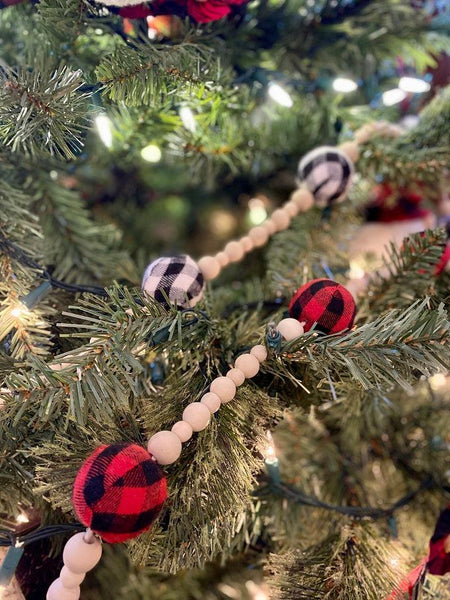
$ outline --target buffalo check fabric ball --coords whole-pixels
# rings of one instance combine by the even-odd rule
[[[304,323],[304,330],[308,332],[316,322],[316,330],[329,334],[341,332],[352,327],[356,313],[356,306],[352,295],[345,287],[331,280],[323,278],[311,281],[300,287],[294,295],[289,305],[289,315],[299,321]]]
[[[334,147],[328,146],[322,146],[306,154],[299,163],[298,172],[299,179],[306,184],[307,189],[313,194],[316,205],[324,207],[344,200],[351,183],[354,167],[352,162],[345,154]]]
[[[197,263],[187,255],[181,255],[170,257],[161,257],[151,263],[147,268],[144,274],[142,282],[142,287],[145,292],[162,304],[167,304],[167,297],[172,304],[176,302],[179,307],[186,308],[193,307],[202,298],[204,287],[204,278]]]
[[[100,446],[85,460],[78,473],[74,483],[72,500],[76,515],[83,525],[89,527],[105,541],[111,543],[120,543],[137,536],[149,528],[159,513],[167,497],[166,479],[163,472],[145,449],[135,444],[120,443]]]

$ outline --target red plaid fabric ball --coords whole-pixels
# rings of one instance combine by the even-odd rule
[[[85,460],[75,479],[72,498],[75,511],[80,521],[108,542],[115,543],[123,542],[137,536],[149,528],[159,513],[167,496],[166,480],[162,471],[145,449],[135,444],[120,443],[100,446]]]
[[[308,332],[316,322],[316,330],[329,334],[341,332],[352,327],[356,312],[356,307],[353,297],[349,291],[341,285],[331,280],[323,278],[311,281],[300,287],[294,295],[289,305],[289,316],[305,323],[304,330]]]

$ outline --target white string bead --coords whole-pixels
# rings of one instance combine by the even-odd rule
[[[279,322],[277,327],[279,331],[285,340],[290,341],[304,334],[304,330],[303,326],[300,322],[293,318],[285,318]]]
[[[269,235],[267,229],[262,226],[257,226],[252,228],[249,232],[249,236],[253,242],[255,247],[260,247],[264,245],[268,241]]]
[[[290,201],[295,202],[298,207],[300,212],[306,212],[311,209],[314,205],[314,198],[310,191],[305,188],[299,188],[292,193],[290,197]]]
[[[234,383],[237,387],[243,384],[245,380],[245,376],[243,372],[236,368],[232,368],[227,372],[226,377],[230,378]]]
[[[219,274],[221,270],[221,266],[217,258],[210,256],[204,256],[198,261],[198,265],[201,272],[205,280],[211,280],[216,278]]]
[[[354,141],[347,141],[337,147],[342,152],[355,164],[359,159],[360,153],[358,144]]]
[[[46,600],[79,600],[81,591],[79,586],[71,588],[66,588],[62,583],[61,579],[59,577],[51,584],[47,592],[46,596]]]
[[[207,406],[199,402],[195,402],[188,405],[183,412],[182,418],[192,427],[193,431],[197,432],[201,431],[206,428],[209,423],[211,415],[210,411]]]
[[[211,392],[209,392],[202,396],[200,402],[207,407],[211,414],[215,413],[219,409],[221,405],[221,401],[218,395]]]
[[[220,251],[215,257],[218,261],[219,263],[222,268],[227,266],[230,262],[230,259],[228,255],[223,251]]]
[[[210,391],[218,395],[222,403],[228,403],[235,397],[236,393],[236,386],[232,379],[227,377],[218,377],[211,382],[210,387]]]
[[[271,216],[271,221],[276,225],[277,231],[281,231],[287,229],[290,223],[290,215],[282,208],[280,208],[275,210]]]
[[[168,465],[174,463],[179,457],[181,453],[182,447],[181,441],[177,435],[171,431],[160,431],[152,436],[149,441],[147,447],[149,452],[160,465]]]
[[[102,552],[102,547],[101,543],[97,538],[93,537],[90,543],[85,541],[86,532],[80,532],[71,537],[67,542],[63,551],[63,560],[64,564],[72,573],[79,574],[85,573],[94,568],[101,558]]]
[[[253,250],[255,246],[255,245],[253,241],[250,237],[249,235],[248,235],[241,238],[240,241],[245,252],[247,253]]]
[[[80,585],[85,578],[85,573],[73,573],[67,566],[63,566],[61,570],[59,578],[61,581],[64,587],[69,588],[74,588]]]
[[[300,209],[296,202],[295,202],[291,200],[286,203],[283,208],[288,214],[291,218],[295,217],[299,214],[300,210]]]
[[[242,244],[238,241],[231,241],[226,244],[224,251],[227,256],[228,256],[231,262],[237,262],[243,258],[244,254],[244,249]]]
[[[250,354],[246,353],[241,355],[236,359],[235,364],[236,368],[242,371],[246,378],[251,378],[255,376],[259,372],[260,366],[259,360],[254,356]]]
[[[183,421],[178,421],[172,426],[171,431],[179,438],[181,442],[186,442],[192,437],[193,431],[192,427],[187,422]]]
[[[267,350],[265,346],[261,344],[252,347],[250,351],[250,354],[254,356],[258,359],[259,362],[262,362],[266,360],[267,356]]]

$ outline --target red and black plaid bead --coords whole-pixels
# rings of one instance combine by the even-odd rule
[[[160,511],[167,496],[166,480],[162,471],[145,449],[135,444],[120,443],[100,446],[85,460],[75,479],[72,498],[75,511],[80,521],[108,542],[113,543],[123,542],[137,536],[150,527]]]
[[[341,332],[352,327],[356,312],[356,307],[353,297],[349,291],[341,285],[331,280],[323,278],[311,281],[300,287],[294,295],[289,305],[289,313],[291,317],[305,323],[304,328],[308,332],[316,322],[316,330],[329,334]]]

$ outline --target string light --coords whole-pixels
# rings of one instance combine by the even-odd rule
[[[392,106],[400,102],[405,99],[406,93],[402,90],[398,88],[394,88],[387,91],[382,94],[382,100],[385,106]]]
[[[95,119],[95,124],[100,138],[103,143],[107,148],[111,148],[113,140],[111,119],[105,114],[100,114]]]
[[[358,88],[358,84],[353,80],[349,78],[337,77],[332,84],[333,89],[338,92],[345,93],[350,93],[354,91]]]
[[[20,513],[17,517],[16,519],[16,523],[19,524],[24,524],[29,522],[29,520],[28,516],[24,513]]]
[[[27,311],[27,310],[25,306],[21,304],[19,304],[11,310],[11,314],[14,318],[19,319],[25,315]]]
[[[149,144],[141,150],[140,154],[143,159],[148,162],[155,163],[160,162],[162,155],[161,151],[159,147],[153,144]]]
[[[289,93],[277,83],[271,82],[268,87],[268,96],[276,102],[282,106],[289,108],[293,106],[293,101]]]
[[[349,279],[363,279],[366,275],[365,271],[357,261],[353,260],[351,261],[350,262],[350,269],[348,275]]]
[[[263,201],[259,198],[253,198],[248,201],[249,210],[248,219],[252,225],[258,225],[262,223],[266,220],[267,216],[267,212]]]
[[[428,82],[422,79],[413,77],[401,77],[398,86],[402,91],[410,93],[424,93],[429,91],[431,86]]]
[[[196,123],[194,115],[191,109],[186,106],[182,106],[179,112],[181,120],[185,128],[191,132],[195,132],[196,128]]]

